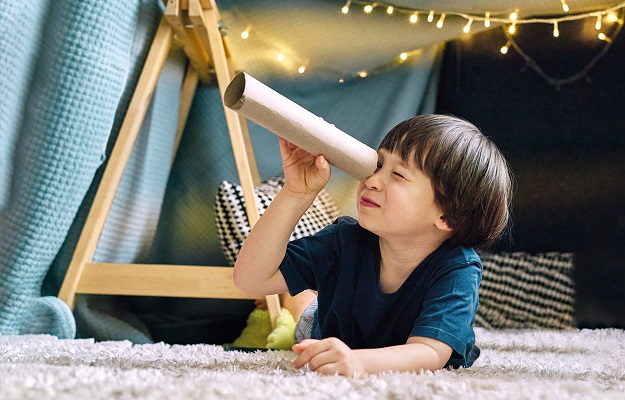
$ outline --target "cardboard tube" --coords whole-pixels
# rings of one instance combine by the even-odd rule
[[[366,145],[268,87],[247,74],[242,72],[236,75],[225,90],[224,97],[224,104],[229,108],[303,149],[316,156],[321,154],[325,156],[329,163],[346,172],[360,181],[364,180],[375,172],[378,160],[377,151]]]

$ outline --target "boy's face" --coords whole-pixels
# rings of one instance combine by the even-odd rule
[[[410,241],[417,239],[449,232],[447,225],[444,221],[442,210],[435,202],[434,193],[430,179],[417,168],[414,162],[407,163],[402,160],[398,154],[382,149],[378,151],[378,168],[374,174],[358,185],[357,197],[358,219],[361,226],[383,238],[394,239],[404,239]]]

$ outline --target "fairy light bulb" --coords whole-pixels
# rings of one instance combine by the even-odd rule
[[[434,15],[434,10],[431,10],[428,15],[427,20],[427,21],[431,23],[433,21]]]
[[[516,32],[516,22],[513,22],[508,28],[508,32],[511,34],[515,34]]]
[[[595,28],[596,30],[600,30],[602,26],[602,22],[601,19],[602,17],[600,13],[598,16],[597,14],[597,19],[595,24]]]
[[[415,24],[417,23],[418,19],[418,15],[415,11],[415,13],[411,14],[409,18],[410,23]]]
[[[570,9],[567,3],[566,4],[566,0],[561,0],[561,5],[564,12],[568,12]]]
[[[244,40],[249,38],[249,36],[251,28],[250,26],[247,26],[244,31],[242,31],[240,35],[243,40],[244,38]]]
[[[394,11],[394,7],[389,5],[387,8],[387,14],[391,15],[391,13],[392,15]]]
[[[374,7],[370,4],[369,4],[364,7],[364,12],[367,13],[367,14],[372,12],[373,8]]]
[[[408,54],[405,52],[404,52],[400,54],[399,57],[401,61],[405,61],[408,57]]]
[[[298,69],[298,73],[302,74],[306,71],[306,67],[304,66],[300,66]]]
[[[500,52],[505,55],[506,54],[508,53],[511,42],[509,40],[505,45],[501,47]]]
[[[490,12],[486,12],[485,15],[484,25],[487,29],[488,28],[491,26],[490,16],[491,14]]]
[[[509,17],[510,21],[516,22],[515,21],[517,20],[518,16],[518,10],[516,10],[512,13],[511,13]]]
[[[605,33],[599,33],[598,36],[599,39],[608,43],[612,42],[612,39],[604,34]]]
[[[553,36],[557,38],[560,34],[558,26],[558,22],[556,20],[554,23]]]
[[[440,17],[436,25],[437,27],[437,28],[441,29],[443,27],[444,21],[446,17],[446,15],[444,12]]]
[[[465,33],[469,33],[470,31],[471,26],[473,22],[473,18],[470,18],[465,26],[464,25],[463,32]]]
[[[617,14],[613,12],[611,12],[607,14],[607,19],[608,21],[613,23],[618,21],[619,20]]]
[[[279,53],[277,57],[276,58],[278,62],[282,63],[284,61],[284,57],[285,58],[283,53]]]
[[[349,8],[351,4],[352,0],[348,0],[346,4],[342,7],[342,13],[344,14],[348,14],[349,12]]]
[[[362,78],[366,78],[368,75],[367,71],[363,70],[358,72],[358,76]]]

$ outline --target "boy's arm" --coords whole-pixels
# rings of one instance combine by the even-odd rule
[[[329,165],[323,156],[316,157],[280,138],[280,147],[285,179],[284,186],[255,225],[246,239],[238,255],[234,268],[234,281],[236,286],[249,293],[259,296],[287,292],[287,287],[284,278],[278,268],[284,257],[290,236],[299,220],[310,206],[318,194],[330,178],[330,169]]]
[[[306,340],[294,346],[293,350],[300,354],[294,362],[294,367],[300,368],[308,363],[310,369],[319,373],[332,375],[336,373],[340,375],[352,377],[367,374],[376,374],[384,372],[419,372],[423,370],[435,371],[443,368],[451,356],[453,350],[449,345],[434,339],[422,337],[410,337],[406,344],[375,349],[364,349],[352,350],[344,343],[338,339],[332,338],[321,340]]]

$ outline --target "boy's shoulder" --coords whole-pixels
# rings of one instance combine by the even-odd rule
[[[447,242],[442,244],[436,252],[435,251],[439,263],[451,268],[473,265],[482,270],[482,265],[481,260],[474,248],[461,245],[454,245],[456,246],[449,245]]]

